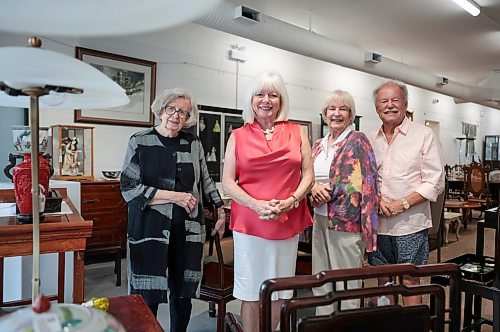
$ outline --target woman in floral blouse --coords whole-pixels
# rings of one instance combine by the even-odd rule
[[[311,191],[311,202],[314,208],[314,221],[312,240],[312,262],[313,274],[325,270],[361,267],[364,261],[364,253],[376,250],[376,236],[378,212],[378,198],[376,166],[375,156],[369,141],[364,134],[349,128],[356,116],[354,100],[349,92],[337,90],[329,95],[321,114],[331,130],[325,137],[316,141],[312,151],[314,162],[315,184]],[[328,284],[313,290],[315,295],[324,295],[332,291],[332,285]],[[331,306],[317,307],[317,315],[326,315],[337,309]],[[359,300],[342,301],[342,309],[359,307]],[[348,288],[361,288],[361,281],[349,281]],[[343,289],[343,283],[337,283],[337,289]]]

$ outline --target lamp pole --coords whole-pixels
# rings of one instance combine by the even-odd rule
[[[39,153],[39,97],[48,94],[48,89],[37,87],[22,89],[25,94],[30,96],[30,107],[29,111],[31,144],[31,156],[32,206],[33,228],[33,264],[32,287],[32,302],[36,299],[40,293],[40,210],[39,177],[38,171],[39,167],[38,155]]]

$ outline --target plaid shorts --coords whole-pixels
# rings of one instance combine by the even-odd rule
[[[378,235],[377,244],[378,249],[368,255],[368,260],[370,265],[380,265],[406,263],[410,263],[416,265],[425,265],[428,261],[429,250],[428,235],[428,230],[427,229],[407,235],[400,236]]]

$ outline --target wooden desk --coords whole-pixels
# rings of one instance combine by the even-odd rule
[[[462,211],[462,220],[464,227],[464,229],[467,229],[467,226],[469,222],[470,222],[472,218],[472,214],[471,209],[477,208],[481,207],[481,203],[477,202],[466,201],[454,200],[446,200],[445,203],[444,207],[450,209],[461,209]]]
[[[65,252],[74,251],[73,303],[82,303],[84,299],[84,253],[86,245],[86,239],[92,235],[92,221],[84,221],[68,197],[65,189],[58,189],[61,193],[64,200],[71,209],[72,214],[54,214],[46,215],[44,221],[40,223],[40,254],[59,253],[58,266],[58,295],[48,296],[50,300],[56,300],[64,303],[64,260]],[[22,300],[3,303],[3,262],[5,257],[10,257],[32,255],[33,231],[32,224],[17,224],[15,215],[10,217],[0,217],[0,306],[14,306],[32,303],[30,299]],[[0,190],[0,202],[15,202],[13,189]]]
[[[135,294],[133,295],[128,295],[109,298],[110,304],[108,311],[111,314],[120,321],[127,331],[142,332],[149,332],[164,331],[154,315],[140,295]]]

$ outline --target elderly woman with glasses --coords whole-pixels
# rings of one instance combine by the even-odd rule
[[[191,299],[197,297],[201,280],[201,273],[205,235],[202,198],[209,200],[219,208],[219,218],[214,227],[212,234],[223,235],[225,219],[222,200],[213,181],[209,176],[202,145],[198,137],[181,129],[196,124],[198,112],[196,103],[187,91],[178,88],[164,91],[154,100],[151,109],[155,116],[161,123],[155,127],[133,134],[129,141],[120,180],[122,195],[128,203],[128,228],[127,233],[129,294],[141,294],[155,315],[159,304],[169,302],[171,331],[186,331],[192,307]],[[167,290],[171,291],[167,302]]]
[[[336,90],[327,97],[322,115],[329,128],[329,133],[323,138],[316,141],[312,149],[314,163],[315,183],[311,191],[311,202],[314,208],[314,221],[312,239],[312,262],[313,274],[325,270],[362,267],[365,253],[376,250],[376,235],[378,216],[377,170],[374,152],[367,137],[362,133],[350,128],[356,116],[354,100],[349,92]],[[325,295],[332,291],[332,284],[313,289],[314,295]],[[330,306],[316,308],[317,315],[326,315],[337,309]],[[342,301],[342,309],[355,308],[359,301]],[[362,284],[358,281],[350,281],[347,288],[360,288]],[[337,283],[337,289],[343,289],[343,283]]]

